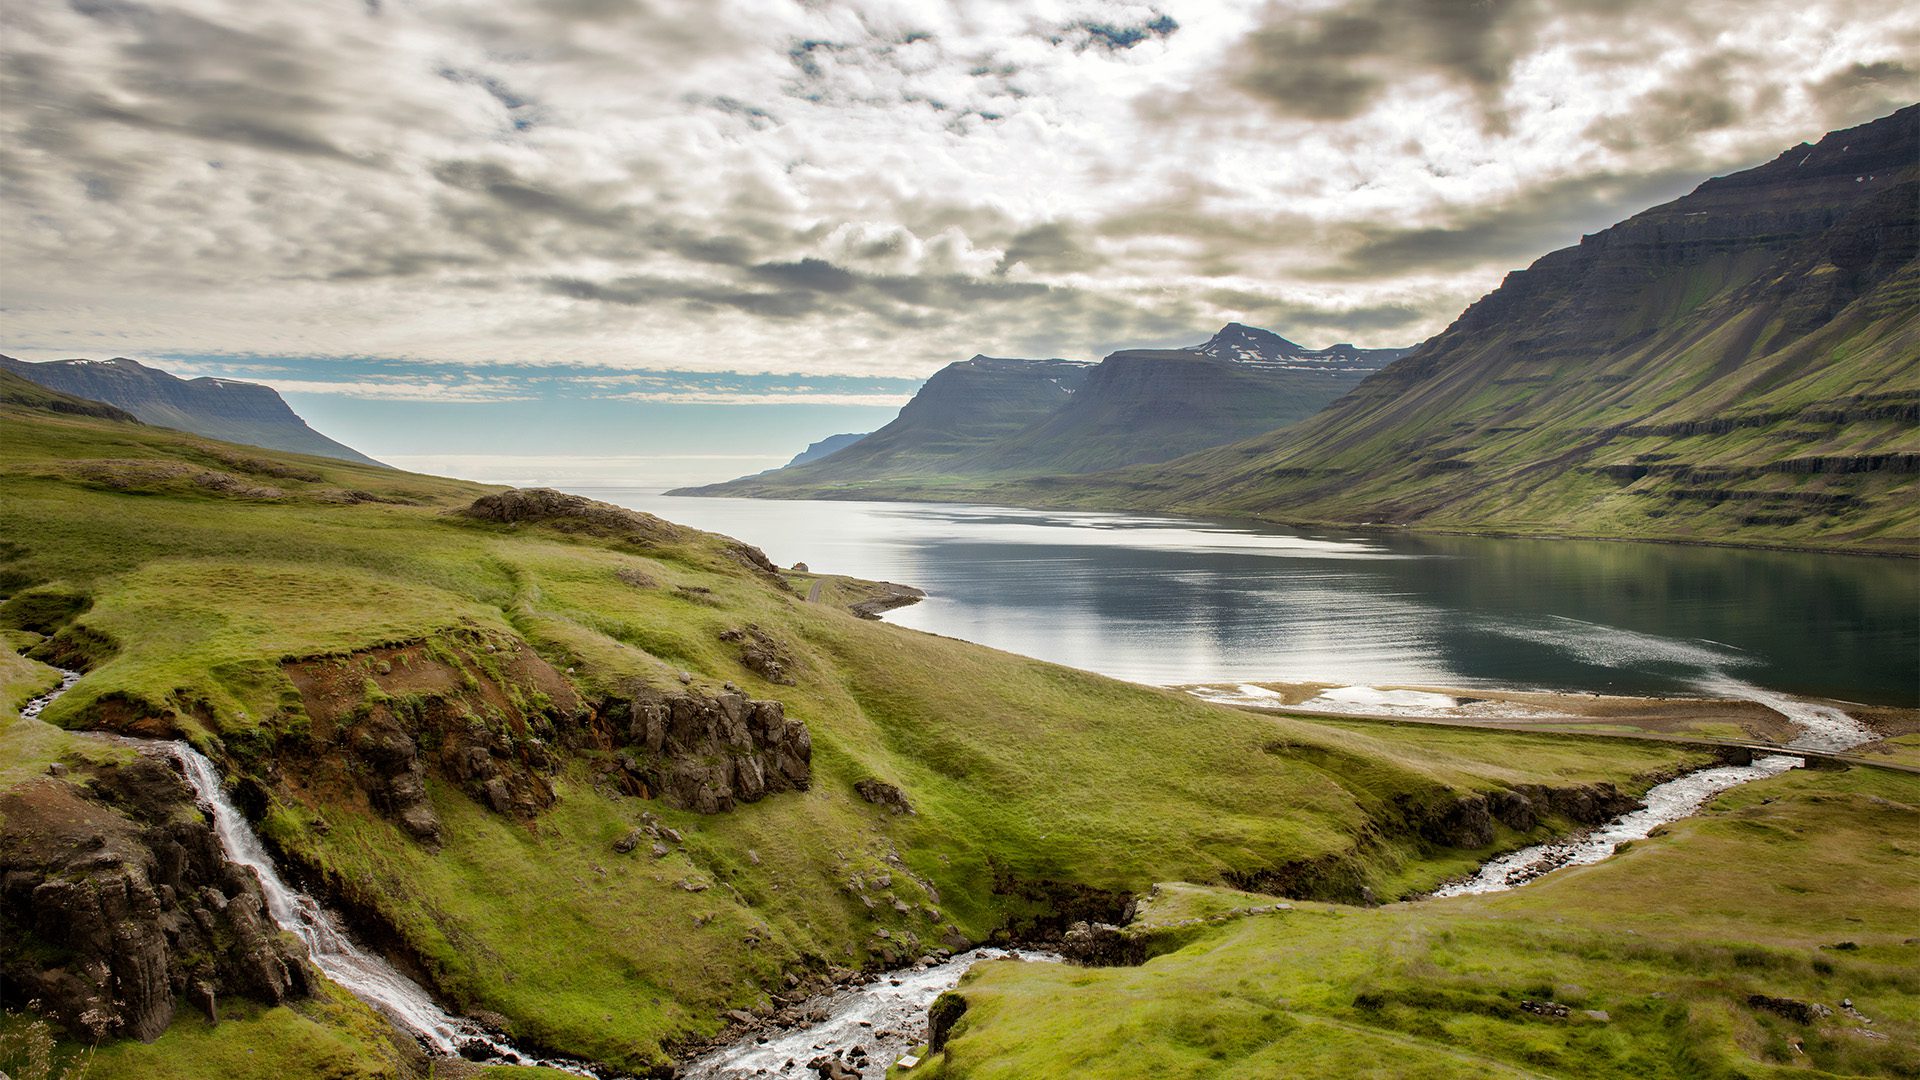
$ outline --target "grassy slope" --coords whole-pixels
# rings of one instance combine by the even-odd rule
[[[1136,968],[1092,970],[1032,964],[984,965],[961,989],[970,1005],[945,1058],[912,1075],[952,1079],[1069,1075],[1140,1077],[1576,1076],[1620,1078],[1913,1075],[1920,1066],[1920,948],[1913,936],[1920,907],[1920,779],[1876,770],[1801,772],[1736,790],[1689,819],[1599,865],[1569,870],[1516,892],[1359,910],[1309,904],[1204,930],[1196,941]],[[1808,1027],[1750,1007],[1750,994],[1821,1002],[1835,1009],[1849,996],[1871,1027],[1843,1014]],[[1528,997],[1570,1005],[1571,1017],[1547,1020],[1517,1008]],[[1198,914],[1205,907],[1176,892],[1173,899]]]
[[[526,638],[588,693],[635,678],[678,689],[677,671],[778,699],[813,729],[815,786],[709,818],[599,793],[592,759],[569,759],[555,781],[562,800],[528,829],[484,810],[456,789],[432,788],[449,841],[432,855],[359,801],[283,785],[262,829],[308,870],[321,873],[394,932],[431,984],[460,1007],[501,1013],[521,1039],[634,1066],[658,1060],[671,1040],[716,1032],[720,1009],[763,1003],[788,969],[867,961],[882,927],[932,942],[948,920],[976,939],[1028,911],[1029,903],[992,891],[993,873],[1129,891],[1164,878],[1204,880],[1306,859],[1330,858],[1386,896],[1430,883],[1476,857],[1397,836],[1401,809],[1510,781],[1620,782],[1676,764],[1671,747],[1581,746],[1516,738],[1353,737],[1307,722],[1259,717],[850,616],[767,586],[705,533],[647,548],[446,516],[486,489],[470,484],[230,447],[168,431],[8,410],[0,531],[20,539],[5,568],[34,585],[0,608],[20,612],[66,596],[85,609],[56,639],[96,649],[97,665],[47,716],[68,726],[139,714],[159,716],[232,764],[253,759],[293,722],[280,660],[423,637],[457,626]],[[797,657],[798,686],[764,683],[717,634],[747,621],[772,631]],[[688,835],[684,849],[660,860],[610,850],[649,808]],[[920,812],[895,818],[855,798],[851,783],[872,775],[901,786]],[[72,746],[23,736],[17,761],[30,772]],[[844,883],[891,874],[871,912]],[[235,1024],[216,1037],[244,1047],[250,1029]],[[639,588],[615,575],[625,568],[660,584]],[[350,490],[413,504],[345,500]],[[108,1060],[147,1061],[131,1048]],[[886,893],[917,909],[895,913]]]

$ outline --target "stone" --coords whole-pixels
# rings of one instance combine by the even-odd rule
[[[1831,1010],[1824,1006],[1792,999],[1773,997],[1761,994],[1752,994],[1746,999],[1749,1007],[1774,1013],[1790,1020],[1804,1024],[1812,1023],[1816,1019],[1831,1015]]]
[[[884,808],[894,814],[910,814],[914,812],[902,791],[893,785],[874,778],[867,778],[854,783],[855,792],[864,800]]]
[[[67,958],[56,968],[0,939],[0,983],[23,1001],[38,1000],[45,1014],[78,1040],[94,1044],[109,1037],[157,1038],[173,1019],[176,999],[187,999],[217,1021],[217,995],[236,994],[274,1005],[309,992],[303,959],[272,923],[254,875],[228,861],[192,790],[164,757],[145,753],[127,764],[99,766],[86,788],[53,778],[34,778],[0,793],[0,849],[7,852],[6,873],[0,877],[0,924],[20,928]]]
[[[613,848],[617,853],[624,854],[632,852],[640,843],[646,834],[644,829],[635,827],[614,843]]]
[[[68,768],[64,763],[54,762],[48,765],[46,771],[48,776],[57,777],[62,777],[66,776],[68,772]]]

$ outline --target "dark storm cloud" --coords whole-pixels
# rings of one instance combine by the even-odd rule
[[[1524,51],[1538,6],[1525,0],[1361,0],[1306,14],[1281,5],[1270,10],[1265,25],[1247,38],[1249,58],[1235,74],[1239,86],[1284,113],[1316,120],[1341,120],[1359,115],[1394,79],[1415,71],[1438,71],[1486,95],[1498,87]]]
[[[1033,270],[1046,273],[1076,272],[1090,269],[1097,265],[1098,260],[1083,244],[1070,227],[1057,221],[1017,232],[1006,244],[1003,255],[997,267],[997,272],[1004,273],[1016,264],[1023,264]]]
[[[924,320],[971,313],[980,305],[1014,303],[1055,295],[1069,296],[1073,293],[1041,284],[979,279],[961,275],[905,275],[856,273],[817,258],[785,263],[764,263],[745,268],[736,282],[693,281],[642,275],[626,276],[602,283],[575,277],[554,277],[540,283],[544,291],[573,299],[632,306],[678,303],[699,308],[728,308],[763,316],[786,319],[827,312],[866,314],[896,324],[924,324]]]
[[[1512,198],[1459,209],[1443,225],[1407,228],[1368,223],[1353,228],[1353,240],[1339,261],[1320,270],[1329,278],[1364,279],[1422,270],[1450,270],[1490,264],[1525,265],[1544,253],[1578,241],[1582,232],[1604,228],[1641,210],[1682,195],[1703,179],[1696,170],[1679,169],[1638,174],[1593,174],[1571,177],[1524,192]]]

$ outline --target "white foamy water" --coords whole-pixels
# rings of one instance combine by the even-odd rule
[[[946,963],[888,973],[866,985],[834,992],[798,1007],[803,1014],[817,1008],[829,1012],[826,1020],[772,1033],[764,1044],[752,1035],[684,1065],[676,1075],[684,1080],[743,1080],[754,1077],[812,1077],[807,1062],[858,1046],[866,1050],[867,1067],[846,1066],[866,1078],[881,1078],[898,1058],[927,1037],[927,1009],[939,994],[954,987],[968,970],[981,961],[1004,958],[1058,963],[1059,956],[1030,950],[979,948],[958,955]]]
[[[57,687],[44,694],[30,700],[20,710],[20,718],[32,720],[38,717],[53,702],[69,690],[80,679],[80,672],[60,669],[61,673],[61,680]]]
[[[181,766],[189,783],[210,810],[216,833],[229,860],[251,868],[259,881],[270,915],[283,930],[295,935],[305,946],[312,961],[326,976],[375,1007],[438,1054],[473,1056],[500,1063],[543,1066],[593,1078],[597,1074],[573,1062],[540,1059],[485,1031],[473,1021],[450,1014],[437,1006],[425,990],[382,958],[357,946],[344,932],[335,917],[310,896],[286,884],[250,824],[227,797],[213,763],[184,742],[159,744]]]
[[[1609,857],[1621,843],[1645,838],[1659,826],[1693,815],[1713,796],[1744,783],[1773,776],[1804,765],[1804,759],[1785,755],[1770,755],[1745,766],[1722,766],[1696,771],[1648,790],[1644,807],[1621,816],[1606,825],[1579,836],[1522,849],[1483,864],[1474,877],[1444,885],[1432,893],[1436,897],[1489,893],[1515,888],[1561,867],[1597,863]]]

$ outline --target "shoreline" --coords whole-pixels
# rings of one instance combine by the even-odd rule
[[[1336,683],[1278,680],[1270,682],[1215,682],[1176,684],[1165,688],[1225,706],[1316,720],[1416,723],[1520,733],[1637,738],[1726,746],[1744,746],[1759,752],[1783,752],[1920,772],[1920,708],[1882,706],[1820,698],[1796,699],[1812,705],[1843,710],[1875,738],[1842,751],[1789,745],[1804,732],[1801,726],[1762,702],[1743,698],[1609,695],[1581,692],[1404,685],[1355,686]]]
[[[907,495],[849,491],[819,492],[812,494],[764,494],[699,491],[700,486],[670,489],[659,494],[675,498],[734,498],[797,502],[851,502],[924,503],[1012,509],[1165,515],[1203,521],[1239,522],[1301,530],[1345,530],[1363,533],[1456,536],[1493,539],[1651,544],[1799,554],[1837,555],[1910,560],[1920,560],[1920,541],[1905,549],[1836,547],[1786,541],[1713,540],[1687,537],[1627,536],[1553,532],[1533,533],[1498,529],[1267,517],[1184,507],[1131,506],[1119,503],[1090,505],[1065,502],[1025,501],[990,502],[982,492],[963,497],[943,498],[930,491]]]

